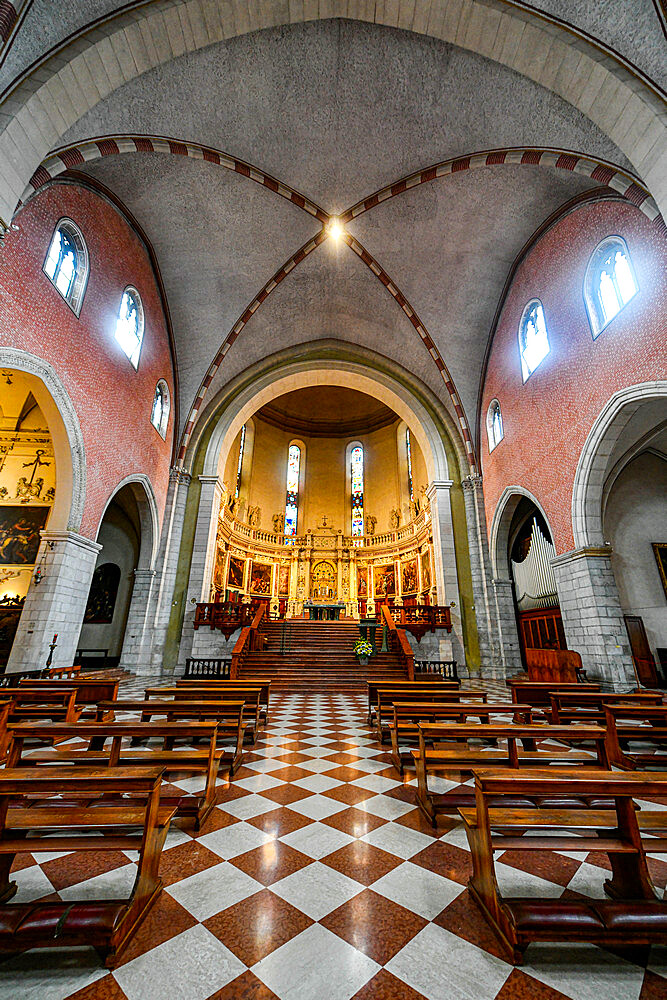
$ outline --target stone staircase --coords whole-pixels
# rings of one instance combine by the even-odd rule
[[[357,623],[350,621],[323,622],[300,619],[292,619],[278,622],[266,622],[262,632],[267,641],[265,650],[249,653],[239,673],[239,678],[251,681],[254,677],[271,676],[273,690],[318,693],[365,692],[367,680],[405,680],[407,675],[396,654],[392,652],[375,654],[367,666],[360,666],[353,652],[354,644],[360,635]]]

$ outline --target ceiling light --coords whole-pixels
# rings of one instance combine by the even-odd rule
[[[343,227],[337,218],[332,218],[328,225],[328,234],[336,243],[342,238],[344,231]]]

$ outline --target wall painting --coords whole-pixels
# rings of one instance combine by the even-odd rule
[[[251,566],[250,585],[250,592],[255,595],[262,596],[271,596],[272,564],[266,564],[253,562]]]

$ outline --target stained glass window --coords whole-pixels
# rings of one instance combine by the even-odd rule
[[[409,428],[406,428],[406,446],[407,464],[409,500],[414,501],[412,466],[411,449],[411,441]]]
[[[550,348],[544,312],[542,304],[538,299],[534,299],[525,307],[519,329],[519,340],[523,381],[525,382],[536,369],[549,352]]]
[[[151,417],[152,424],[161,436],[165,438],[169,414],[169,399],[168,390],[165,382],[161,379],[156,387],[153,403]]]
[[[299,491],[299,480],[301,457],[301,448],[297,445],[291,445],[288,454],[287,483],[284,535],[289,536],[295,536],[297,532]]]
[[[117,320],[115,336],[118,342],[131,363],[137,369],[138,365],[144,330],[143,308],[139,294],[135,289],[126,288],[122,297]]]
[[[238,498],[240,493],[242,478],[242,470],[244,451],[246,429],[246,425],[244,424],[241,430],[239,450],[235,493],[235,497]]]
[[[44,272],[62,296],[78,314],[81,305],[88,274],[88,255],[84,240],[78,228],[69,220],[61,220],[55,229],[43,268]]]
[[[598,246],[592,255],[588,265],[585,282],[585,297],[594,338],[617,315],[639,290],[628,249],[624,241],[619,237],[609,237]]]
[[[492,451],[503,438],[504,434],[500,404],[497,400],[493,400],[489,407],[487,418],[487,429],[489,445],[489,451]]]
[[[364,532],[364,461],[363,448],[358,444],[352,449],[350,458],[351,462],[351,532],[352,536],[363,536]]]

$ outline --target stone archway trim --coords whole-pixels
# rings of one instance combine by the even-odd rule
[[[135,473],[127,476],[117,484],[109,495],[99,520],[95,537],[97,539],[106,512],[114,497],[126,486],[135,486],[133,492],[138,503],[142,532],[138,565],[137,569],[153,569],[159,541],[160,528],[157,503],[152,485],[148,476],[143,473]]]
[[[642,403],[659,398],[667,398],[667,379],[629,386],[617,392],[611,397],[594,422],[581,452],[574,479],[572,498],[572,524],[575,550],[591,547],[599,547],[604,545],[602,525],[602,501],[604,486],[604,475],[608,459],[623,427]]]
[[[71,463],[68,476],[57,468],[56,497],[48,530],[66,530],[76,532],[80,529],[84,511],[86,487],[86,461],[84,441],[77,413],[67,391],[53,367],[46,361],[28,352],[8,347],[0,347],[0,366],[21,371],[38,378],[48,392],[62,421],[66,442],[53,439],[58,433],[58,427],[49,427],[55,448],[61,452],[59,461],[63,462],[65,452],[69,451]]]
[[[508,508],[512,497],[526,498],[532,502],[542,515],[547,525],[549,525],[549,518],[539,500],[527,489],[518,485],[513,485],[505,488],[496,505],[492,521],[490,535],[490,550],[494,577],[506,580],[511,579],[510,570],[507,553],[501,550],[501,543],[506,536],[502,534],[504,529],[509,530],[509,521],[507,517]],[[509,515],[510,520],[514,513],[514,508]]]

